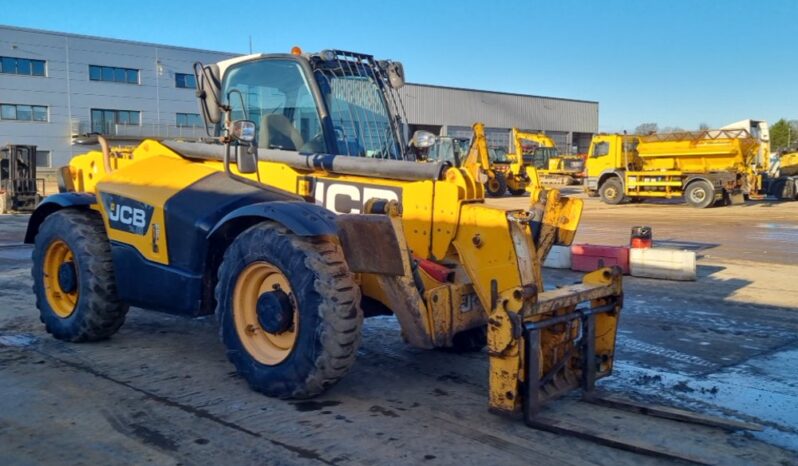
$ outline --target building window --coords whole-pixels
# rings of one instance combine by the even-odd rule
[[[36,168],[51,168],[52,166],[51,155],[51,151],[41,150],[36,150]]]
[[[89,78],[93,81],[103,81],[123,83],[134,84],[139,84],[139,70],[126,68],[112,67],[93,65],[89,65]]]
[[[192,74],[175,73],[175,82],[177,88],[181,88],[196,89],[196,80],[194,75]]]
[[[44,122],[48,122],[48,108],[45,106],[30,105],[14,104],[0,104],[0,120],[7,120],[30,121]]]
[[[45,61],[41,60],[10,57],[0,57],[0,73],[39,76],[46,76],[46,70]]]
[[[200,127],[205,125],[199,114],[191,113],[176,113],[176,126],[181,127]]]
[[[121,110],[101,109],[91,109],[91,122],[92,132],[107,134],[114,134],[114,125],[123,125],[140,126],[140,111]]]

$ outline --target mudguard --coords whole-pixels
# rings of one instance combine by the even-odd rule
[[[24,240],[28,245],[33,243],[38,232],[40,226],[47,216],[61,209],[71,207],[87,208],[91,205],[96,203],[96,195],[89,193],[66,192],[47,196],[35,209],[29,220]]]
[[[296,235],[303,236],[323,236],[334,237],[339,240],[351,272],[372,273],[396,276],[403,275],[402,258],[402,250],[389,215],[367,214],[337,215],[316,204],[292,201],[272,201],[252,204],[240,207],[229,213],[218,222],[208,234],[207,239],[210,244],[215,244],[217,238],[224,237],[229,229],[239,230],[240,220],[248,224],[254,219],[272,220],[284,226]],[[376,250],[367,246],[378,240],[381,246]]]
[[[293,201],[266,201],[242,206],[225,215],[211,230],[207,236],[209,240],[219,233],[224,226],[237,219],[248,218],[260,218],[272,220],[283,225],[297,235],[302,236],[337,236],[336,215],[323,207],[309,203]]]

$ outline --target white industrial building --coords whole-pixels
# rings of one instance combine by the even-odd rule
[[[5,26],[0,26],[0,144],[34,144],[38,146],[37,163],[42,169],[66,164],[71,155],[84,151],[85,147],[72,145],[74,136],[91,132],[132,135],[191,136],[204,134],[195,97],[192,64],[197,61],[208,63],[230,58],[237,54]],[[451,136],[470,136],[470,124],[479,121],[485,123],[491,145],[508,147],[509,129],[514,126],[527,130],[548,132],[563,151],[586,151],[590,138],[598,130],[598,103],[594,102],[415,84],[409,84],[400,90],[411,130],[424,129]]]

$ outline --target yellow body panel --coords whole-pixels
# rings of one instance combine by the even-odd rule
[[[737,138],[727,137],[715,139],[695,138],[658,140],[651,136],[645,136],[640,138],[637,148],[637,154],[640,171],[667,170],[676,170],[693,173],[703,173],[732,170],[737,171],[744,171],[754,162],[758,148],[758,142],[752,138]]]
[[[798,151],[793,151],[795,152],[786,153],[780,156],[780,174],[783,176],[791,176],[798,175]]]
[[[164,205],[174,195],[189,185],[217,171],[210,167],[167,154],[148,158],[131,165],[124,170],[118,170],[105,177],[97,186],[98,194],[107,193],[115,194],[143,202],[154,207],[151,221],[144,235],[140,235],[109,228],[109,213],[105,206],[101,207],[109,239],[131,245],[148,260],[163,264],[169,264],[164,222]],[[140,180],[148,180],[143,185]]]

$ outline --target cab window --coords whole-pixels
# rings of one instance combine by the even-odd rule
[[[257,141],[260,148],[296,151],[303,153],[328,153],[324,138],[317,107],[301,67],[296,61],[268,59],[254,62],[248,62],[241,66],[233,67],[227,74],[223,95],[231,107],[232,119],[247,119],[255,122],[257,129]]]
[[[596,143],[593,144],[592,157],[600,157],[609,154],[609,143],[605,141],[602,142]]]

